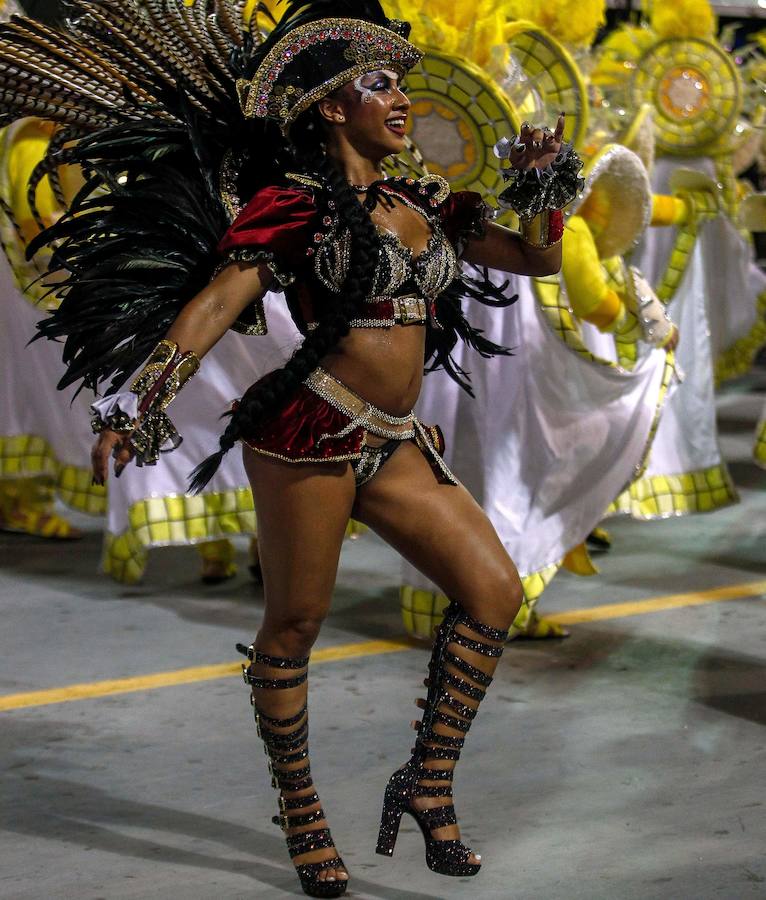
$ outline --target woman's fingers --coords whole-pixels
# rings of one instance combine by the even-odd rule
[[[93,447],[91,453],[91,458],[93,474],[93,483],[103,485],[106,480],[108,472],[109,459],[115,447],[121,439],[119,435],[112,431],[106,430],[101,433]]]
[[[114,448],[113,454],[115,461],[114,468],[115,476],[119,477],[127,464],[133,459],[134,451],[127,437],[122,439],[121,444]]]
[[[559,142],[563,140],[564,131],[565,127],[565,115],[562,111],[559,116],[554,134],[555,140]]]
[[[110,458],[114,459],[114,470],[117,478],[125,467],[133,459],[134,451],[129,439],[129,435],[121,434],[107,429],[100,434],[91,451],[91,459],[94,484],[103,485],[107,481]]]

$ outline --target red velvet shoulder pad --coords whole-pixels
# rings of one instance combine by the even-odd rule
[[[312,189],[303,187],[266,186],[255,193],[224,235],[217,248],[220,255],[231,256],[242,250],[261,251],[272,255],[280,269],[292,271],[306,264],[307,256],[306,251],[312,243],[317,213],[317,208]]]
[[[452,192],[441,205],[439,211],[442,227],[447,237],[453,245],[462,249],[462,245],[471,237],[480,237],[484,235],[486,222],[491,218],[491,209],[484,201],[479,193],[471,191]]]

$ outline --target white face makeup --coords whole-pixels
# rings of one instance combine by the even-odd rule
[[[387,70],[378,70],[358,77],[353,83],[354,88],[362,95],[362,100],[367,103],[371,102],[376,94],[386,94],[390,95],[395,89],[401,89],[399,85],[399,77],[397,73]]]

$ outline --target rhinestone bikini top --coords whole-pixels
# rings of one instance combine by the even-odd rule
[[[406,295],[417,294],[429,303],[436,299],[460,274],[458,258],[454,248],[442,229],[437,214],[430,215],[428,210],[411,200],[401,192],[384,190],[389,201],[398,201],[424,216],[432,231],[424,250],[417,255],[392,231],[379,227],[380,253],[368,304],[378,304]],[[350,258],[350,234],[348,230],[339,230],[336,225],[316,249],[314,260],[314,274],[325,286],[336,293],[340,291],[345,280]],[[385,188],[385,181],[380,187]]]

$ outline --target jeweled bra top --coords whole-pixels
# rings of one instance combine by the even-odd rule
[[[383,181],[370,186],[367,198],[375,202],[378,194],[390,203],[399,201],[426,218],[432,231],[424,250],[417,255],[394,232],[377,226],[380,250],[370,296],[365,300],[370,313],[351,321],[351,327],[389,327],[395,324],[425,324],[428,310],[436,299],[459,276],[460,268],[455,249],[446,236],[436,213],[432,213],[397,189],[399,179],[391,179],[391,183]],[[348,270],[350,255],[350,233],[336,222],[333,228],[317,247],[315,253],[314,270],[318,279],[333,292],[340,292]],[[404,179],[406,185],[415,187],[416,181]],[[400,300],[411,301],[403,304]]]
[[[448,183],[437,175],[419,179],[395,178],[381,180],[368,187],[366,201],[368,208],[379,202],[390,204],[401,202],[424,217],[432,231],[424,250],[417,255],[393,232],[378,226],[380,252],[370,294],[361,317],[351,320],[350,327],[391,327],[396,324],[423,324],[430,320],[436,327],[435,301],[460,275],[459,254],[466,237],[482,234],[489,210],[478,195],[469,192],[451,193]],[[311,329],[317,319],[314,298],[319,292],[311,289],[312,282],[318,281],[323,289],[338,293],[342,290],[350,262],[351,234],[340,222],[332,200],[328,200],[320,182],[302,175],[288,175],[289,188],[269,187],[259,192],[236,219],[219,246],[225,264],[233,259],[268,265],[280,286],[287,289],[287,301],[296,324],[304,332]],[[255,304],[247,321],[239,323],[239,329],[251,334],[266,333],[262,304]]]

